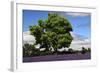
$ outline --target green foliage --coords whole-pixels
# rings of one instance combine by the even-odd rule
[[[36,44],[39,44],[45,48],[46,48],[47,51],[51,46],[53,47],[56,52],[58,48],[67,47],[69,47],[71,43],[71,42],[73,39],[73,38],[70,33],[71,30],[72,32],[72,26],[69,21],[65,18],[55,13],[48,13],[48,19],[44,20],[38,20],[38,25],[32,26],[29,27],[31,34],[32,36],[33,34],[36,38]]]
[[[23,47],[23,57],[28,57],[39,56],[43,56],[53,54],[53,51],[49,51],[45,50],[46,51],[41,51],[38,49],[34,47],[36,46],[28,44],[24,44]]]
[[[30,56],[32,53],[32,46],[31,46],[28,44],[24,44],[23,49],[23,56]]]
[[[26,44],[24,44],[23,47],[23,57],[26,57],[38,55],[40,51],[37,49],[36,49],[34,45]]]
[[[82,50],[81,53],[84,54],[87,52],[87,49],[83,47],[82,46]]]
[[[68,53],[74,53],[74,50],[70,48],[69,50],[68,48]]]
[[[86,51],[91,52],[91,48],[87,48],[89,49]]]

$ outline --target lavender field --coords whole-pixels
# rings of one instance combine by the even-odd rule
[[[74,54],[60,55],[51,55],[43,56],[29,57],[25,57],[23,58],[23,62],[26,62],[24,63],[29,62],[37,62],[50,61],[56,61],[69,60],[82,60],[91,59],[91,54],[89,53],[85,53],[87,54]]]

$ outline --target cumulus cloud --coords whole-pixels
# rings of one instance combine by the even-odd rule
[[[34,36],[30,35],[30,32],[28,30],[27,32],[23,32],[23,44],[27,43],[32,44],[34,44],[36,41]]]
[[[66,18],[68,15],[74,17],[79,17],[77,16],[81,17],[90,16],[90,13],[77,12],[55,12],[58,14]]]
[[[89,16],[90,14],[91,13],[87,13],[77,12],[67,12],[66,15],[76,16],[74,17],[79,16],[84,17],[85,16]]]
[[[72,37],[73,35],[73,40],[70,46],[70,48],[73,48],[75,50],[82,50],[82,47],[89,48],[91,47],[91,40],[88,38],[86,38],[82,36],[77,34],[71,33]]]

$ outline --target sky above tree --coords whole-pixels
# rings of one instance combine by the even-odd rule
[[[91,37],[91,14],[90,13],[86,13],[74,12],[62,12],[54,11],[56,12],[50,11],[43,11],[29,10],[23,10],[23,32],[25,32],[29,31],[29,26],[32,25],[37,25],[38,24],[38,20],[40,19],[44,20],[48,18],[48,13],[51,12],[56,13],[68,19],[71,24],[72,24],[73,28],[73,33],[76,34],[80,35],[84,37],[89,38]]]

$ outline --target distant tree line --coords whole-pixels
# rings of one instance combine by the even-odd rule
[[[71,48],[70,48],[66,51],[67,50],[59,51],[55,51],[57,52],[50,50],[46,50],[40,51],[40,49],[39,48],[35,48],[35,46],[33,45],[28,44],[24,44],[23,49],[23,57],[29,57],[40,56],[53,55],[62,55],[67,54],[65,55],[70,54],[83,54],[90,53],[91,52],[91,48],[88,48],[82,47],[82,50],[78,51],[80,50],[75,50]]]

